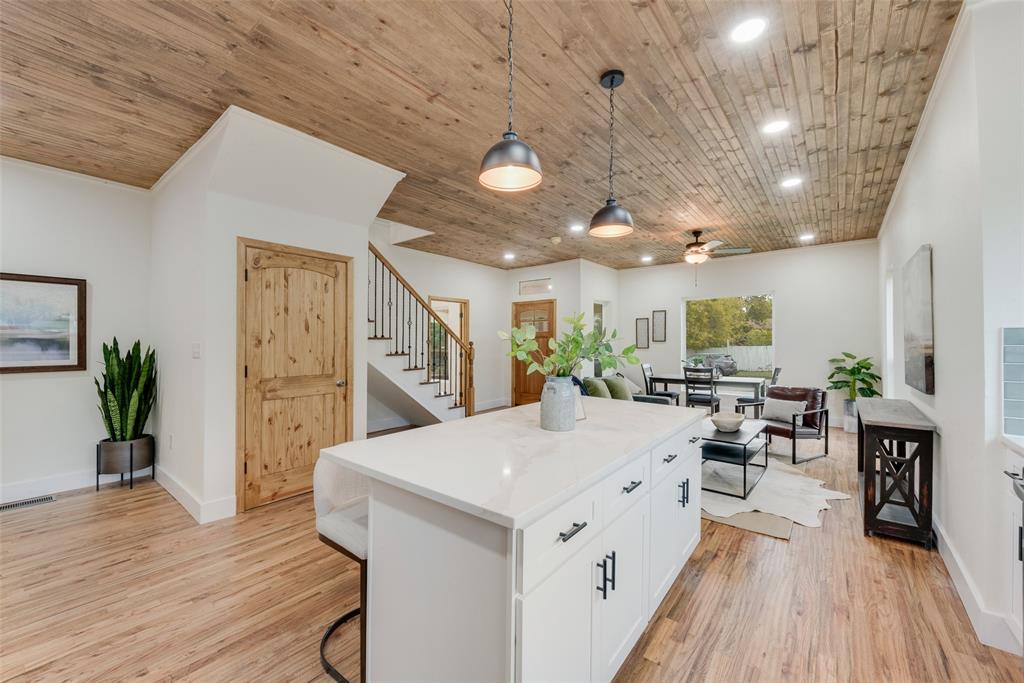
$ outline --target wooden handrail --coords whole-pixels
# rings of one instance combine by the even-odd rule
[[[475,413],[475,392],[473,367],[475,356],[475,351],[472,341],[464,341],[433,309],[430,305],[400,273],[394,266],[372,243],[368,242],[368,249],[382,265],[404,288],[424,310],[431,320],[440,326],[446,333],[448,338],[452,339],[462,351],[465,359],[464,371],[460,373],[462,402],[467,418]]]

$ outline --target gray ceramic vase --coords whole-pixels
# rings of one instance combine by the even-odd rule
[[[541,395],[541,427],[546,430],[559,432],[572,431],[575,427],[575,418],[576,410],[575,395],[572,382],[570,377],[563,377],[547,376]]]

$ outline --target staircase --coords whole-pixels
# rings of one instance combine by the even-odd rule
[[[369,244],[368,271],[368,382],[371,392],[379,398],[386,397],[388,405],[420,424],[428,424],[472,416],[474,400],[473,369],[474,350],[473,343],[464,341],[427,303],[373,244]]]

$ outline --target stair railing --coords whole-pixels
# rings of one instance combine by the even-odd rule
[[[426,373],[422,384],[437,384],[435,396],[448,396],[453,398],[452,408],[464,407],[466,417],[473,415],[475,402],[473,365],[474,357],[473,342],[463,340],[432,308],[371,242],[369,246],[368,271],[368,335],[370,339],[388,341],[388,356],[406,356],[406,371],[422,371]]]

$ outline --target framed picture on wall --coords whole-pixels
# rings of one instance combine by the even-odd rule
[[[654,310],[652,313],[652,342],[667,342],[667,310]]]
[[[650,344],[649,325],[649,318],[643,317],[645,318],[636,318],[636,347],[639,349],[648,349]]]
[[[84,370],[86,359],[86,280],[77,279],[6,273],[0,273],[0,373],[46,372]]]

